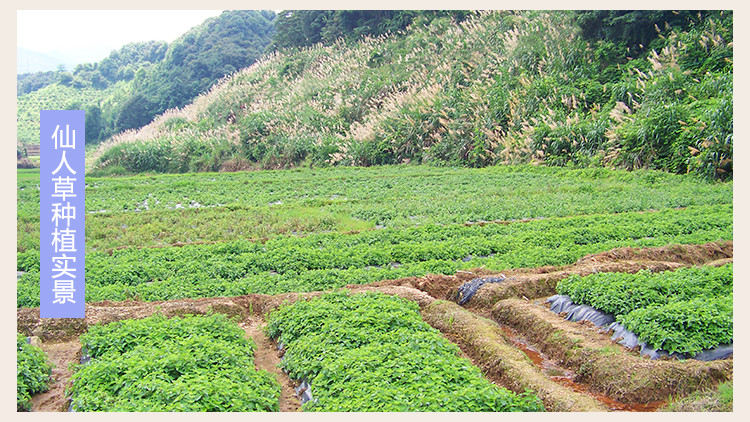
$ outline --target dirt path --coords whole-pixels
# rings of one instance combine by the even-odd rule
[[[263,321],[258,317],[250,316],[240,324],[248,336],[255,342],[257,349],[255,352],[254,361],[257,369],[263,369],[275,375],[277,382],[282,386],[281,394],[279,400],[279,407],[281,412],[296,412],[300,411],[300,402],[295,394],[293,381],[277,366],[280,360],[276,346],[274,342],[262,332]]]
[[[80,363],[81,349],[80,343],[76,340],[59,343],[42,343],[42,348],[49,357],[50,361],[54,366],[52,370],[52,380],[50,385],[50,389],[46,392],[32,396],[32,411],[37,412],[67,412],[68,408],[68,402],[65,396],[65,390],[72,374],[67,368],[70,362]]]

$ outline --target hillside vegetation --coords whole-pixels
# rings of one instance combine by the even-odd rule
[[[82,109],[86,111],[86,144],[95,144],[125,130],[138,128],[152,121],[155,116],[170,108],[184,106],[200,93],[207,90],[220,79],[255,62],[271,42],[273,11],[226,11],[217,17],[211,18],[192,29],[170,44],[160,41],[129,43],[97,63],[78,64],[72,71],[42,72],[17,76],[18,121],[18,142],[22,144],[39,143],[39,111],[45,109]]]
[[[456,16],[418,17],[403,31],[355,40],[350,37],[308,47],[282,48],[220,82],[185,108],[168,110],[143,128],[116,135],[91,155],[89,164],[97,175],[144,172],[178,172],[285,168],[304,165],[369,165],[404,163],[473,166],[530,162],[581,167],[605,165],[630,169],[641,168],[660,169],[677,173],[696,173],[711,180],[732,178],[733,110],[733,17],[731,12],[650,12],[497,11],[471,14],[458,22]]]

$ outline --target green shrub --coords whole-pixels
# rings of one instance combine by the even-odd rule
[[[598,273],[584,277],[572,276],[559,282],[557,288],[558,293],[569,295],[577,304],[585,304],[614,315],[619,322],[654,348],[693,355],[703,350],[733,342],[733,264],[728,264],[721,267],[688,267],[654,274],[645,270],[635,274],[619,273]]]

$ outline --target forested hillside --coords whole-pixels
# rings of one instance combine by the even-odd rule
[[[346,25],[342,13],[283,12],[279,15],[274,52],[211,89],[182,110],[170,110],[142,129],[114,136],[94,153],[90,162],[99,174],[139,172],[180,172],[337,165],[368,165],[406,163],[471,166],[528,162],[582,167],[599,166],[660,169],[678,173],[695,173],[710,179],[731,179],[733,131],[733,16],[731,12],[613,11],[497,11],[480,13],[416,14],[407,18],[411,23],[399,30],[401,16],[391,15],[383,26],[373,25],[373,16],[361,16]],[[319,30],[293,40],[307,20],[318,23]],[[133,107],[150,103],[137,101]]]
[[[217,17],[209,19],[189,31],[171,44],[154,41],[127,44],[100,62],[77,65],[71,72],[63,70],[17,75],[18,114],[18,142],[23,143],[39,143],[39,109],[82,109],[86,110],[87,144],[94,144],[124,130],[141,127],[169,108],[184,106],[200,93],[207,90],[220,79],[255,62],[271,42],[274,13],[270,11],[226,11]]]

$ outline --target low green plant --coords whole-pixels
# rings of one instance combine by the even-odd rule
[[[602,252],[618,247],[642,247],[701,243],[733,239],[731,205],[694,207],[648,213],[629,213],[542,219],[524,223],[473,225],[424,225],[416,228],[371,230],[351,234],[337,233],[318,233],[303,237],[277,236],[262,242],[243,240],[165,248],[132,248],[86,253],[86,301],[123,300],[136,296],[147,301],[197,297],[234,296],[253,293],[273,294],[296,291],[316,291],[403,277],[432,274],[453,274],[458,270],[483,266],[493,270],[571,264],[585,255]],[[39,292],[38,251],[31,250],[18,254],[17,265],[27,272],[18,281],[17,306],[38,306]]]
[[[31,395],[47,391],[49,387],[52,366],[49,362],[47,356],[41,348],[27,343],[25,336],[17,333],[17,411],[29,411],[32,405],[31,400]]]
[[[616,320],[638,335],[639,339],[644,341],[652,347],[672,353],[677,352],[692,356],[704,350],[713,348],[722,344],[728,344],[733,342],[733,294],[709,297],[700,297],[690,300],[677,301],[661,305],[657,304],[634,310],[626,315],[619,315]]]
[[[170,318],[158,314],[139,320],[127,320],[92,326],[80,339],[84,352],[91,356],[90,363],[75,366],[68,393],[75,411],[209,411],[214,412],[237,411],[278,411],[280,387],[270,373],[255,369],[253,361],[254,344],[244,336],[244,331],[222,314],[194,315]]]
[[[443,338],[437,331],[422,321],[416,304],[397,297],[376,293],[349,295],[344,292],[335,292],[280,308],[268,315],[266,332],[285,347],[283,367],[294,378],[304,378],[310,381],[313,400],[304,404],[303,409],[307,411],[544,411],[540,400],[533,393],[516,394],[488,382],[471,362],[459,356],[459,348]]]
[[[475,169],[423,166],[385,166],[374,168],[350,168],[302,169],[237,173],[206,173],[175,175],[144,174],[134,177],[87,178],[86,205],[86,252],[126,247],[201,242],[218,242],[327,231],[361,230],[378,226],[405,228],[433,223],[442,224],[610,213],[732,203],[732,183],[710,183],[689,175],[674,175],[659,171],[626,171],[597,168],[576,169],[523,166],[499,166]],[[17,252],[39,248],[39,201],[38,178],[24,176],[18,179],[17,202]]]
[[[557,293],[569,295],[575,303],[588,305],[614,315],[618,321],[651,346],[672,353],[677,352],[691,356],[703,350],[733,342],[733,264],[729,264],[719,267],[690,267],[656,273],[644,270],[635,274],[619,273],[598,273],[583,277],[575,275],[558,282]]]

